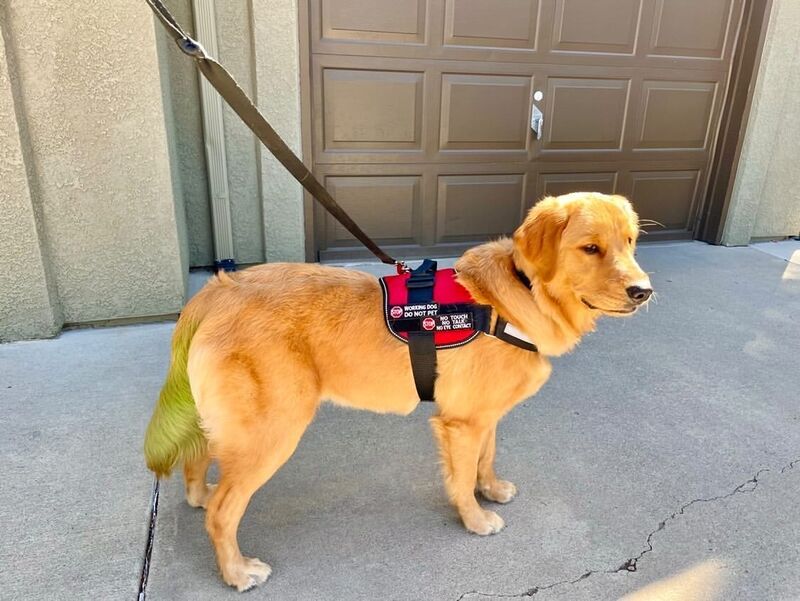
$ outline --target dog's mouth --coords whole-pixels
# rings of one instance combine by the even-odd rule
[[[634,306],[622,309],[607,309],[595,306],[584,298],[582,296],[581,300],[585,306],[593,310],[596,310],[605,313],[624,314],[631,314],[635,312],[639,307],[639,305]]]

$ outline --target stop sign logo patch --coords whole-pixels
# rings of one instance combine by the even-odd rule
[[[397,319],[402,317],[403,315],[403,308],[400,306],[393,306],[390,311],[390,313],[391,317]]]
[[[429,331],[434,330],[436,324],[435,320],[431,317],[426,317],[422,322],[422,326],[424,330]]]

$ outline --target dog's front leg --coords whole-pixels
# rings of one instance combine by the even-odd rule
[[[441,415],[437,415],[431,418],[432,427],[438,441],[446,489],[451,501],[456,508],[466,528],[471,531],[480,535],[492,534],[500,531],[504,525],[503,519],[495,513],[481,508],[475,497],[475,492],[479,459],[486,436],[486,428],[470,421],[451,419]]]
[[[516,486],[511,482],[498,479],[494,471],[494,464],[496,445],[496,423],[486,431],[481,453],[478,463],[477,474],[478,489],[486,499],[499,503],[507,503],[513,499],[517,492]]]

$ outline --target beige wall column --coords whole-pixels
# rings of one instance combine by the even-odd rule
[[[800,94],[800,38],[797,34],[800,29],[800,2],[788,0],[774,0],[764,48],[755,87],[751,111],[722,239],[724,245],[745,245],[753,238],[796,236],[800,231],[800,169],[797,164],[800,153],[800,104],[796,101]]]
[[[17,112],[23,114],[27,132],[34,199],[41,209],[43,235],[65,322],[74,323],[175,313],[183,306],[188,254],[174,202],[152,13],[144,3],[137,0],[109,0],[93,11],[76,10],[74,3],[53,1],[5,0],[1,8],[7,47],[16,68]],[[8,187],[4,177],[0,189]]]
[[[263,263],[265,259],[264,248],[264,229],[263,206],[259,183],[261,164],[259,155],[260,143],[231,108],[224,104],[225,141],[227,150],[228,182],[230,197],[235,255],[238,264]],[[252,36],[252,21],[249,0],[216,0],[219,58],[250,97],[255,98],[255,75]]]
[[[257,104],[267,119],[297,155],[301,155],[298,24],[297,0],[251,0]],[[265,233],[265,253],[267,261],[305,261],[303,201],[302,188],[265,148],[260,147],[260,171]]]
[[[171,160],[174,194],[178,205],[182,205],[186,220],[187,241],[190,266],[209,266],[214,264],[210,205],[198,80],[200,76],[192,60],[179,50],[172,39],[159,23],[154,23],[161,74],[163,99]],[[194,34],[193,19],[190,0],[171,0],[168,4],[169,10],[190,35]]]
[[[46,270],[41,238],[27,177],[10,71],[5,50],[5,37],[0,26],[0,250],[0,342],[30,338],[53,336],[61,327],[61,317],[51,279]]]

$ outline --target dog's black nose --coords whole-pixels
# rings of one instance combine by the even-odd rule
[[[626,289],[628,295],[631,300],[639,304],[645,302],[652,294],[653,290],[649,288],[642,288],[638,286],[631,286]]]

